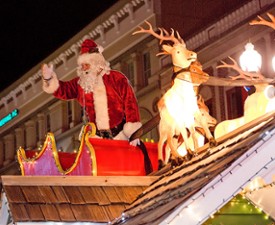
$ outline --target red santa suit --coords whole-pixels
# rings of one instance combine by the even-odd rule
[[[54,96],[60,99],[67,100],[76,98],[83,108],[84,107],[90,122],[94,122],[99,130],[104,130],[113,129],[124,123],[123,128],[124,134],[129,138],[134,131],[140,127],[140,116],[136,98],[132,88],[129,84],[128,79],[120,72],[112,70],[109,74],[104,74],[103,76],[99,76],[98,82],[92,93],[86,93],[78,83],[79,77],[67,82],[59,81],[59,88],[54,92]]]
[[[57,98],[64,100],[76,99],[80,104],[84,108],[90,122],[96,123],[97,131],[96,135],[103,137],[123,140],[127,140],[141,126],[138,106],[136,97],[127,77],[118,71],[109,69],[109,63],[104,66],[105,60],[99,51],[98,53],[98,46],[91,40],[85,40],[82,45],[81,54],[78,59],[78,64],[81,65],[84,63],[98,64],[102,64],[102,60],[104,61],[103,66],[101,66],[99,72],[94,77],[91,82],[90,86],[86,79],[81,80],[81,76],[75,78],[69,81],[63,81],[57,80],[56,75],[53,71],[49,79],[45,79],[46,71],[42,69],[43,78],[48,82],[43,87],[44,91],[51,93]],[[96,71],[98,68],[94,68]]]

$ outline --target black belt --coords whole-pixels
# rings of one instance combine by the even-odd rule
[[[118,133],[119,135],[119,132],[123,130],[123,127],[126,121],[125,122],[125,118],[124,118],[121,123],[113,128],[107,129],[96,130],[96,135],[101,137],[105,139],[113,139]]]

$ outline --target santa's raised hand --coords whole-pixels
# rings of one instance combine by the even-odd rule
[[[47,64],[43,64],[41,69],[42,75],[43,84],[42,87],[45,92],[51,94],[55,92],[58,88],[59,86],[59,82],[57,78],[57,76],[53,69],[53,65],[51,64],[49,67]]]

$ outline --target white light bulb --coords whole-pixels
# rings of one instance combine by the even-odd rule
[[[254,45],[250,42],[245,45],[245,50],[240,57],[240,63],[241,67],[244,71],[255,72],[259,71],[261,67],[262,63],[262,58],[260,54],[255,50],[254,49]]]

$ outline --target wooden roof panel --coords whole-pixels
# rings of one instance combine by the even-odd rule
[[[143,188],[142,187],[138,187],[134,186],[136,187],[130,187],[132,188],[126,187],[116,187],[117,192],[121,200],[126,203],[130,203],[129,204],[133,202],[138,196],[140,194],[143,192]]]
[[[84,187],[79,187],[81,192],[82,197],[86,204],[97,204],[98,202],[98,200],[96,196],[94,196],[94,193],[92,189],[93,189],[92,187],[88,187],[82,186]]]
[[[26,203],[26,199],[20,187],[18,186],[9,186],[5,187],[5,189],[6,195],[9,200],[10,203]]]
[[[114,204],[110,206],[104,206],[106,212],[109,217],[108,221],[110,221],[114,219],[115,218],[119,217],[124,210],[128,207],[128,205],[122,204]]]
[[[33,221],[45,221],[45,218],[40,207],[40,204],[26,204],[25,206],[28,213],[28,214]]]
[[[69,201],[69,200],[65,192],[65,191],[62,186],[51,186],[51,189],[55,195],[57,199],[56,201],[60,203],[68,203]]]
[[[115,203],[119,203],[123,202],[121,198],[119,196],[119,192],[121,191],[121,187],[113,187],[109,186],[107,187],[103,187],[103,189],[110,202]]]
[[[106,194],[103,189],[102,187],[93,187],[91,190],[91,195],[95,198],[97,203],[99,204],[97,205],[110,205],[111,203],[109,199],[106,195]]]
[[[55,194],[50,186],[39,186],[38,188],[41,195],[41,198],[43,198],[43,201],[46,203],[53,203],[57,202],[58,199],[57,198]]]
[[[55,205],[51,204],[47,204],[43,205],[40,205],[41,209],[42,212],[46,221],[60,221],[60,218],[59,213]]]
[[[44,222],[48,221],[71,222],[79,221],[88,222],[108,222],[120,215],[122,211],[127,209],[135,198],[150,184],[157,179],[154,177],[90,177],[68,176],[61,177],[59,176],[51,176],[47,177],[37,176],[26,177],[22,176],[2,176],[3,186],[15,221],[20,222],[31,221]],[[124,188],[122,181],[127,180],[127,184]]]
[[[9,203],[9,207],[12,213],[13,220],[16,222],[21,221],[29,221],[30,219],[30,218],[27,211],[25,207],[25,204],[15,204],[11,203],[10,205]]]
[[[26,199],[26,204],[27,202],[30,203],[45,203],[45,198],[43,196],[40,192],[39,188],[36,186],[22,186],[21,189]]]
[[[77,186],[67,186],[63,187],[63,188],[66,194],[67,198],[71,204],[85,204],[85,201],[81,193],[81,192]]]
[[[59,217],[60,215],[60,220],[65,222],[69,222],[76,221],[76,219],[72,210],[70,204],[62,203],[64,204],[57,204],[56,207],[58,211]]]
[[[82,222],[105,222],[109,219],[103,206],[93,205],[71,205],[72,209],[77,221]]]

